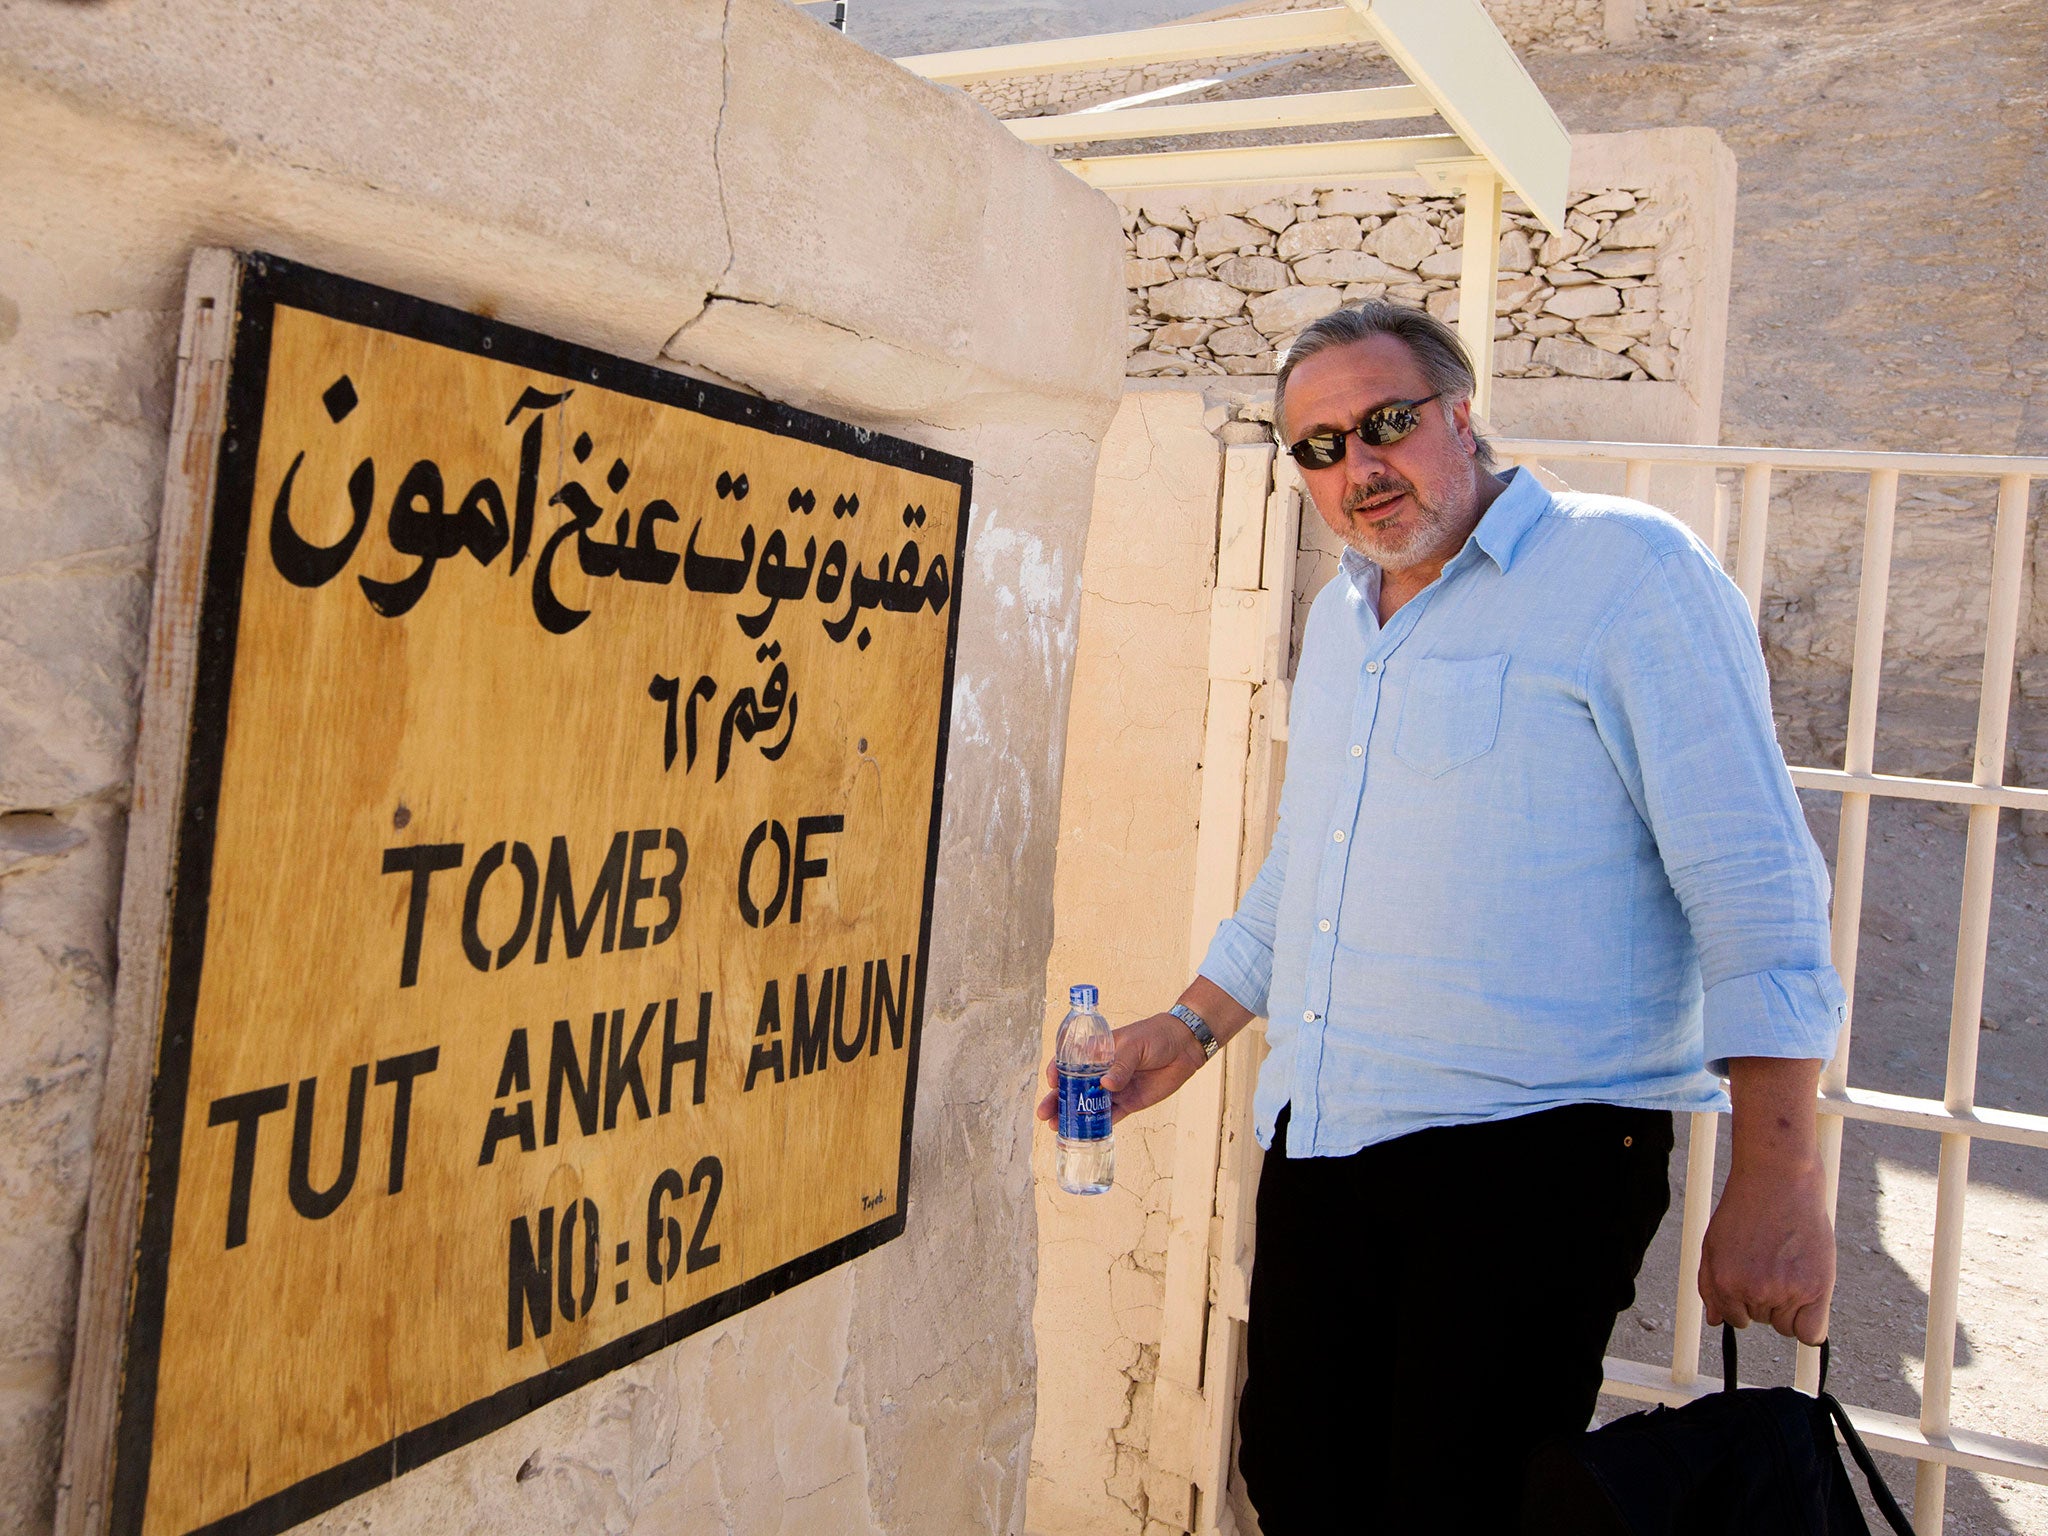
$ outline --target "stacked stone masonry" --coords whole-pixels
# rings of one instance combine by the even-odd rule
[[[1258,69],[1260,60],[1238,57],[1179,61],[1142,67],[1005,77],[970,83],[963,88],[998,117],[1038,116],[1072,111],[1177,85]],[[1481,0],[1485,10],[1517,53],[1590,53],[1605,47],[1614,35],[1608,0]],[[1328,8],[1334,0],[1271,0],[1267,3],[1235,7],[1191,20]],[[1724,10],[1728,0],[1635,0],[1639,10],[1661,14],[1683,9]],[[1316,66],[1340,57],[1337,51],[1306,55],[1264,56],[1265,64],[1300,61]],[[1366,44],[1349,52],[1378,55],[1379,50]],[[1176,100],[1201,100],[1198,94]]]
[[[1227,211],[1197,217],[1169,198],[1152,198],[1125,210],[1127,284],[1133,294],[1126,374],[1135,377],[1273,373],[1288,344],[1306,325],[1348,302],[1384,297],[1416,304],[1452,324],[1458,320],[1463,216],[1457,198],[1331,187],[1278,195],[1253,188]],[[1673,380],[1689,338],[1681,258],[1665,249],[1676,220],[1648,186],[1593,189],[1573,196],[1563,233],[1552,235],[1515,198],[1508,201],[1498,253],[1494,370],[1497,376],[1528,378],[1564,376],[1606,380]]]

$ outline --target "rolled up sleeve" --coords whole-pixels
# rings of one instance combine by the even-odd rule
[[[1273,968],[1279,898],[1285,877],[1285,839],[1277,834],[1272,847],[1234,915],[1219,925],[1198,969],[1200,975],[1213,982],[1254,1015],[1265,1016]]]
[[[1591,640],[1582,681],[1597,727],[1647,827],[1693,934],[1704,989],[1703,1038],[1705,1066],[1724,1076],[1733,1057],[1827,1058],[1833,1054],[1845,1012],[1844,992],[1830,959],[1829,884],[1775,737],[1762,658],[1743,598],[1703,548],[1687,546],[1662,553]]]

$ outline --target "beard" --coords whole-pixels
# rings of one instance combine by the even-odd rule
[[[1393,476],[1379,476],[1362,486],[1346,487],[1341,505],[1345,525],[1339,535],[1347,545],[1386,571],[1395,573],[1454,552],[1458,521],[1443,506],[1425,500],[1409,481]],[[1408,503],[1389,523],[1377,525],[1361,520],[1359,509],[1392,493],[1405,494]]]

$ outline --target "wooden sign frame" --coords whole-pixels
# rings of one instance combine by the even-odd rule
[[[937,508],[951,523],[952,584],[936,710],[937,731],[907,1032],[895,1189],[875,1197],[884,1215],[644,1325],[559,1361],[198,1524],[174,1528],[244,1536],[281,1531],[508,1423],[546,1402],[901,1235],[905,1225],[916,1078],[922,1026],[972,471],[969,461],[759,398],[268,256],[207,249],[194,252],[186,295],[122,896],[114,1033],[98,1127],[58,1512],[64,1536],[146,1531],[166,1305],[186,1122],[194,1024],[216,895],[212,881],[246,571],[261,535],[257,478],[274,325],[280,308],[309,313],[637,400],[958,487],[956,506]]]

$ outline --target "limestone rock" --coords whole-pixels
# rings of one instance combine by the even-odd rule
[[[1230,253],[1256,246],[1264,238],[1260,230],[1243,219],[1231,214],[1202,219],[1193,233],[1197,255],[1205,257]]]
[[[1213,275],[1219,280],[1246,292],[1261,293],[1283,288],[1289,284],[1289,269],[1282,262],[1266,256],[1238,256],[1216,264]]]
[[[1676,358],[1669,348],[1640,344],[1628,349],[1626,355],[1637,363],[1652,379],[1668,381],[1676,378]]]
[[[1592,379],[1623,379],[1635,370],[1631,363],[1588,343],[1563,336],[1549,336],[1537,342],[1532,358],[1536,364],[1554,368],[1559,374]]]
[[[1655,252],[1648,250],[1603,250],[1582,262],[1583,269],[1607,278],[1648,277],[1654,273],[1656,262]]]
[[[1529,235],[1523,229],[1511,228],[1501,236],[1498,248],[1497,264],[1500,271],[1527,272],[1534,263],[1534,253]]]
[[[1297,332],[1307,325],[1341,306],[1342,296],[1339,288],[1328,286],[1296,286],[1252,298],[1249,305],[1253,325],[1266,336],[1280,336]]]
[[[1127,325],[1124,350],[1128,353],[1144,349],[1149,345],[1151,334],[1140,325]]]
[[[1631,249],[1655,247],[1665,239],[1668,233],[1668,226],[1664,217],[1645,211],[1639,211],[1621,217],[1601,238],[1605,250]]]
[[[1506,312],[1521,308],[1546,290],[1547,285],[1535,276],[1526,273],[1520,276],[1503,278],[1497,283],[1496,312]]]
[[[1349,283],[1373,282],[1387,284],[1406,281],[1409,275],[1360,250],[1333,250],[1304,258],[1294,265],[1295,275],[1303,284]]]
[[[1460,310],[1460,295],[1457,289],[1445,289],[1431,293],[1425,301],[1425,306],[1429,313],[1448,324],[1455,324]]]
[[[1173,280],[1174,274],[1168,260],[1157,258],[1145,259],[1126,259],[1125,264],[1125,283],[1128,288],[1136,289],[1160,285]]]
[[[1249,222],[1259,225],[1276,234],[1285,230],[1295,222],[1295,211],[1291,203],[1275,200],[1259,204],[1246,212],[1245,217]]]
[[[1595,331],[1621,332],[1641,338],[1647,337],[1656,322],[1653,315],[1638,310],[1624,310],[1616,314],[1598,315],[1581,320],[1578,327],[1581,333],[1589,335]]]
[[[1214,332],[1215,325],[1199,321],[1177,321],[1161,326],[1151,337],[1154,346],[1161,349],[1171,349],[1198,346]]]
[[[1296,223],[1280,236],[1277,247],[1279,258],[1289,262],[1327,251],[1359,249],[1363,237],[1357,219],[1349,217],[1322,217]]]
[[[1535,343],[1526,338],[1496,340],[1494,364],[1496,374],[1516,374],[1529,365],[1533,358]]]
[[[1149,223],[1184,232],[1191,232],[1195,226],[1185,207],[1177,203],[1147,199],[1139,205],[1143,216]]]
[[[1209,337],[1208,348],[1211,354],[1220,358],[1249,355],[1265,351],[1268,346],[1267,338],[1251,326],[1239,324],[1216,332]]]
[[[1346,305],[1383,298],[1388,290],[1388,285],[1377,282],[1347,284],[1343,289],[1343,300]]]
[[[1270,350],[1254,354],[1228,357],[1222,361],[1226,372],[1233,375],[1260,375],[1276,373],[1277,367],[1276,354]]]
[[[1552,266],[1571,259],[1581,251],[1587,243],[1585,238],[1568,228],[1564,233],[1547,236],[1538,252],[1537,261],[1546,266]]]
[[[1226,284],[1207,277],[1188,277],[1175,280],[1154,289],[1148,294],[1148,306],[1152,314],[1177,319],[1218,319],[1238,314],[1244,305],[1244,295]]]
[[[1391,195],[1382,191],[1365,189],[1353,190],[1340,189],[1322,192],[1316,201],[1321,213],[1359,217],[1393,215],[1400,207]]]
[[[1392,266],[1413,272],[1424,259],[1436,251],[1440,242],[1435,229],[1424,219],[1411,212],[1403,212],[1377,229],[1367,244],[1368,249]]]
[[[1163,258],[1177,256],[1179,249],[1179,237],[1177,232],[1169,228],[1154,226],[1138,232],[1133,241],[1134,254],[1139,258]]]
[[[1623,291],[1624,308],[1633,311],[1639,310],[1652,314],[1659,312],[1662,296],[1662,289],[1654,284],[1646,284]]]
[[[1573,320],[1582,320],[1591,316],[1617,314],[1623,308],[1618,290],[1598,283],[1559,289],[1543,306],[1545,312]]]
[[[1526,334],[1538,337],[1545,337],[1566,334],[1572,331],[1574,327],[1571,321],[1555,316],[1537,316],[1522,323],[1521,328]]]
[[[1625,213],[1635,210],[1638,201],[1631,192],[1617,189],[1581,201],[1575,205],[1575,211],[1589,216],[1604,213]]]
[[[1169,373],[1185,373],[1189,365],[1182,357],[1150,350],[1133,353],[1127,360],[1125,372],[1129,376],[1145,376]]]
[[[1419,272],[1424,278],[1457,280],[1462,273],[1463,251],[1457,248],[1444,248],[1425,258],[1420,265]]]

